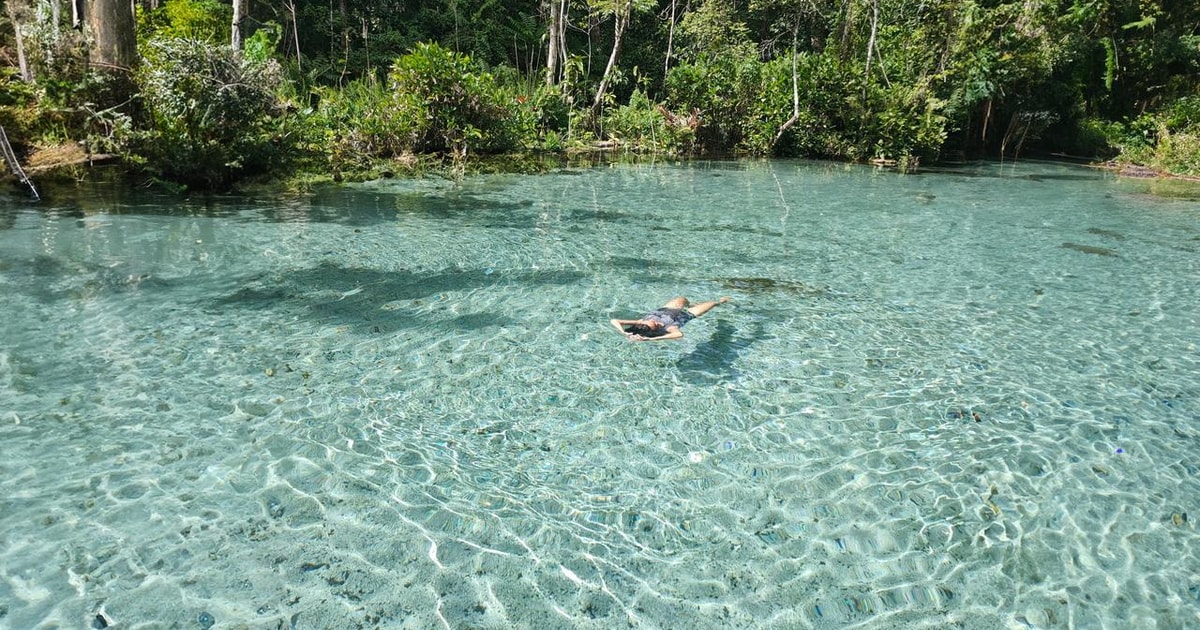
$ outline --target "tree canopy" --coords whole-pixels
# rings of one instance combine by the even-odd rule
[[[243,154],[261,155],[270,146],[282,156],[308,156],[333,171],[407,153],[470,154],[601,146],[660,152],[811,156],[909,165],[948,157],[1010,157],[1035,151],[1103,158],[1118,156],[1162,170],[1197,174],[1200,151],[1200,3],[1180,0],[674,0],[487,0],[369,1],[142,0],[134,22],[126,2],[83,0],[84,16],[75,18],[67,0],[7,0],[0,28],[0,121],[30,149],[70,136],[141,157],[168,178],[229,182],[248,166]],[[273,77],[251,91],[274,94],[275,105],[258,109],[237,142],[240,154],[204,164],[234,171],[216,178],[184,178],[161,144],[194,142],[161,112],[178,85],[161,80],[163,67],[198,58],[252,77]],[[195,89],[231,90],[215,78]],[[195,96],[179,102],[216,103],[212,98]],[[283,74],[262,70],[270,60]],[[163,43],[183,39],[191,48]]]

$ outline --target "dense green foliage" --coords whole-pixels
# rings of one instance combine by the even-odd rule
[[[468,57],[434,44],[419,44],[411,53],[398,57],[384,80],[371,73],[339,89],[328,87],[315,89],[313,99],[318,105],[302,112],[303,125],[308,131],[310,154],[324,153],[333,174],[371,172],[375,158],[400,158],[414,154],[441,154],[457,161],[474,154],[488,154],[519,150],[540,142],[544,127],[539,104],[548,98],[544,89],[527,89],[512,76],[505,80],[483,70]]]
[[[216,0],[166,0],[139,14],[137,34],[142,60],[134,93],[119,97],[120,86],[88,66],[85,39],[46,9],[66,0],[8,0],[0,31],[1,59],[24,58],[24,76],[14,67],[0,69],[0,121],[23,149],[82,139],[94,150],[119,151],[154,175],[192,185],[223,188],[242,178],[299,166],[340,176],[370,176],[428,155],[459,162],[471,156],[595,148],[679,154],[706,153],[824,157],[914,166],[944,157],[1006,157],[1055,152],[1140,164],[1162,172],[1200,175],[1200,3],[1171,0],[937,0],[925,4],[896,0],[576,0],[553,2],[476,0],[295,2],[250,5],[249,38],[242,52],[229,49],[231,7]],[[555,58],[546,57],[550,40],[558,41]]]
[[[493,76],[474,67],[469,57],[446,49],[436,44],[418,44],[412,52],[399,58],[389,72],[390,89],[397,114],[412,136],[407,148],[416,152],[450,153],[464,157],[472,147],[481,152],[495,152],[517,147],[532,126],[532,112],[512,95],[501,89]]]
[[[259,60],[201,40],[171,38],[151,40],[144,53],[145,62],[138,74],[138,85],[149,116],[150,126],[138,146],[153,168],[168,180],[211,188],[226,186],[246,171],[266,170],[275,156],[272,129],[269,123],[275,108],[275,92],[281,77],[278,64],[271,60]]]
[[[1122,157],[1129,163],[1146,166],[1156,171],[1192,176],[1200,176],[1200,95],[1180,99],[1156,113],[1140,116],[1126,123],[1114,122],[1096,130],[1097,134],[1112,143],[1120,149]]]
[[[231,7],[216,0],[172,0],[151,11],[142,11],[139,15],[139,34],[143,41],[178,39],[196,40],[213,43],[225,41],[228,37],[232,13]]]

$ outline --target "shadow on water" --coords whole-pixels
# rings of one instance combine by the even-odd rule
[[[566,217],[573,221],[590,221],[608,223],[619,223],[626,224],[636,222],[637,217],[627,213],[618,211],[602,210],[589,208],[585,209],[570,209],[565,212]]]
[[[741,277],[739,278],[718,278],[712,280],[726,289],[752,294],[774,292],[779,292],[801,297],[823,297],[832,293],[828,287],[813,285],[798,281],[783,280],[761,277]]]
[[[651,268],[657,266],[666,267],[666,263],[639,257],[614,256],[610,256],[606,259],[610,268],[622,270],[634,270],[639,271]]]
[[[130,294],[147,290],[168,290],[174,287],[173,282],[138,270],[126,263],[102,264],[68,261],[46,255],[38,255],[30,259],[0,260],[0,274],[19,292],[24,292],[43,304],[47,304],[66,299],[85,300],[98,298],[114,294]]]
[[[504,201],[455,190],[436,193],[392,193],[387,195],[386,204],[390,204],[391,219],[404,215],[418,215],[446,219],[454,218],[456,224],[469,226],[512,228],[532,228],[537,226],[537,216],[532,210],[533,204],[532,200]],[[359,208],[352,196],[366,194],[353,192],[350,202],[338,201],[350,207]]]
[[[673,282],[678,283],[685,280],[678,277],[675,273],[678,269],[678,264],[668,259],[659,260],[636,257],[614,256],[607,256],[604,261],[609,269],[627,272],[637,280],[652,280],[662,282]]]
[[[703,225],[684,228],[685,230],[693,232],[726,234],[731,233],[749,234],[753,235],[777,237],[783,236],[783,232],[767,229],[748,226],[743,226],[725,223],[721,224]]]
[[[456,307],[461,304],[440,300],[444,294],[489,287],[518,286],[524,288],[577,283],[584,279],[584,274],[572,271],[497,272],[481,269],[450,269],[429,273],[416,273],[404,270],[386,271],[346,267],[325,263],[318,266],[289,273],[285,275],[254,278],[234,293],[215,300],[218,308],[268,309],[298,312],[315,320],[336,325],[350,325],[360,332],[383,333],[429,325],[467,330],[518,324],[514,319],[485,311],[461,312]]]
[[[1113,250],[1109,248],[1086,245],[1069,242],[1065,242],[1060,246],[1063,248],[1085,253],[1108,257],[1118,257],[1118,254]]]
[[[713,385],[736,380],[739,374],[735,364],[738,357],[765,334],[762,322],[756,322],[751,333],[745,336],[737,336],[735,326],[724,320],[718,320],[714,331],[708,339],[698,344],[692,352],[679,358],[676,365],[684,379],[690,383],[698,385]]]

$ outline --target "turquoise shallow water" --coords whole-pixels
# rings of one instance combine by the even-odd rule
[[[551,174],[359,184],[280,201],[220,199],[197,202],[96,190],[76,200],[28,206],[9,196],[0,207],[0,628],[119,626],[123,628],[683,628],[1185,628],[1200,625],[1200,326],[1200,200],[1149,195],[1148,184],[1057,164],[973,165],[903,177],[867,168],[804,162],[732,162],[580,169]],[[636,316],[676,295],[734,300],[688,325],[680,342],[635,345],[607,327],[607,318]]]

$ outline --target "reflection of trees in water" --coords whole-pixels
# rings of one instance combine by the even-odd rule
[[[765,333],[762,322],[756,322],[750,334],[743,336],[738,336],[734,325],[724,320],[719,320],[711,336],[696,346],[694,350],[677,361],[677,366],[684,378],[693,384],[714,384],[736,380],[739,374],[734,364],[739,356]]]

